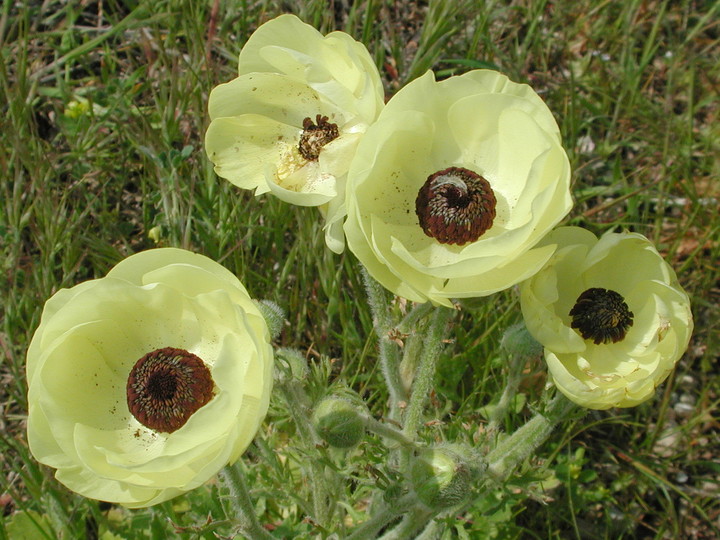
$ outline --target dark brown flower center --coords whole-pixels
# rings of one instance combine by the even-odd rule
[[[572,318],[571,327],[578,330],[584,339],[591,340],[596,344],[607,343],[611,342],[615,343],[624,339],[628,330],[632,325],[634,314],[630,311],[622,295],[612,290],[601,288],[590,288],[582,293],[569,313]]]
[[[323,146],[324,146],[339,136],[338,125],[328,122],[328,117],[318,114],[316,117],[316,123],[312,122],[311,118],[306,117],[303,122],[303,130],[298,146],[299,153],[309,161],[316,161]]]
[[[137,361],[130,373],[127,383],[127,401],[130,412],[141,424],[155,431],[171,433],[182,427],[193,414],[212,399],[214,383],[209,370],[200,358],[186,350],[167,347],[152,351]]]
[[[415,204],[419,223],[425,234],[436,239],[439,243],[462,245],[476,241],[492,226],[496,213],[496,198],[487,180],[474,172],[461,167],[450,167],[430,175],[419,191]]]

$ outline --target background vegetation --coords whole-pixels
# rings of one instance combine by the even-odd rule
[[[214,0],[3,0],[0,15],[0,202],[1,418],[0,538],[34,530],[32,538],[207,538],[231,534],[221,509],[218,487],[212,484],[159,507],[134,512],[70,494],[30,457],[25,439],[26,387],[23,356],[46,299],[59,289],[101,275],[126,255],[156,246],[179,246],[209,255],[237,274],[254,297],[274,300],[287,310],[289,321],[277,344],[301,349],[315,367],[312,384],[323,390],[328,380],[349,385],[362,395],[376,414],[382,414],[385,395],[376,365],[376,347],[357,263],[351,254],[335,255],[325,248],[316,211],[288,206],[270,197],[255,198],[216,178],[203,150],[207,97],[211,87],[234,77],[239,48],[258,25],[282,12],[293,12],[325,32],[340,28],[366,44],[380,67],[388,97],[429,68],[442,77],[480,67],[497,69],[536,88],[556,115],[573,168],[575,207],[567,221],[599,233],[617,226],[643,233],[657,244],[692,297],[696,328],[689,350],[653,400],[637,408],[593,413],[558,430],[514,485],[486,494],[461,514],[447,516],[445,538],[711,538],[720,537],[720,367],[720,265],[720,160],[719,78],[720,70],[720,3],[696,0],[528,0],[484,1]],[[425,437],[472,438],[483,431],[485,400],[503,386],[504,368],[496,350],[503,329],[519,318],[516,293],[510,290],[466,308],[457,316],[454,337],[442,360]],[[322,533],[303,514],[303,484],[286,407],[276,399],[262,433],[244,460],[263,524],[280,538],[310,538]],[[355,504],[346,511],[348,524],[364,518],[364,497],[369,486],[388,481],[379,447],[369,442],[356,451],[376,457],[374,467],[361,468],[355,455],[329,455],[328,461],[356,478],[347,495]],[[545,369],[540,361],[530,365],[521,389],[530,404],[544,385]],[[520,400],[506,428],[522,423],[533,411]],[[537,488],[537,471],[542,471],[544,491]]]

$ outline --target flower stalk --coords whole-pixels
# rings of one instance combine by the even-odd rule
[[[292,417],[302,444],[306,449],[311,449],[321,442],[310,420],[310,416],[307,412],[307,407],[299,385],[293,382],[289,382],[280,386]],[[324,467],[317,459],[310,459],[309,463],[310,471],[309,479],[311,488],[314,519],[321,525],[326,525],[332,513],[329,503],[329,490],[326,479]]]
[[[509,369],[505,386],[498,402],[490,414],[487,430],[492,433],[498,430],[501,422],[505,416],[510,405],[517,392],[518,386],[522,377],[522,371],[526,361],[525,357],[517,355],[509,355],[508,361]]]
[[[406,437],[401,431],[387,424],[377,420],[368,415],[361,415],[366,429],[386,439],[389,439],[404,447],[412,448],[416,446],[415,442]]]
[[[414,508],[405,515],[398,525],[380,537],[380,540],[403,540],[409,538],[414,538],[416,533],[427,526],[428,522],[437,514],[437,510],[429,509],[423,505]]]
[[[443,347],[443,342],[449,321],[454,311],[446,308],[438,307],[433,313],[427,329],[426,340],[418,361],[417,373],[414,382],[405,418],[403,424],[403,433],[410,441],[415,439],[420,424],[422,420],[422,412],[431,388],[434,378],[437,359]]]
[[[389,333],[393,327],[393,322],[389,312],[390,295],[376,280],[372,278],[363,265],[362,272],[369,303],[373,317],[375,331],[379,339],[379,356],[381,368],[390,396],[390,410],[388,415],[391,420],[398,420],[400,404],[407,401],[408,397],[400,376],[400,360],[398,348],[389,338]]]
[[[518,465],[534,453],[537,448],[545,442],[557,424],[568,417],[577,406],[559,392],[548,404],[546,408],[542,413],[538,413],[528,422],[501,442],[486,456],[489,474],[500,481],[506,479]]]
[[[411,508],[419,503],[415,495],[411,493],[404,496],[397,500],[392,504],[387,505],[380,509],[375,515],[365,522],[360,525],[352,534],[347,537],[347,540],[371,540],[377,538],[377,534],[380,529],[395,519],[404,514]]]
[[[431,312],[434,306],[429,302],[424,303],[415,305],[404,317],[397,326],[398,331],[401,333],[409,333],[413,331],[421,320]]]
[[[241,528],[244,534],[250,538],[261,540],[266,540],[274,538],[262,526],[257,517],[254,506],[250,497],[243,473],[239,469],[238,465],[229,465],[220,470],[220,477],[231,493],[230,499],[234,515],[225,515],[228,519],[232,520],[239,518]]]

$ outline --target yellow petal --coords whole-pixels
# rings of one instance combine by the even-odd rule
[[[140,507],[166,500],[205,482],[232,459],[236,459],[253,438],[267,410],[272,379],[272,353],[267,326],[254,303],[236,277],[212,260],[179,249],[156,249],[133,256],[118,264],[107,276],[66,291],[50,301],[28,352],[28,364],[33,366],[29,382],[28,438],[33,455],[41,462],[58,469],[56,476],[63,484],[85,496]],[[141,424],[128,410],[126,389],[129,373],[136,361],[147,353],[166,347],[180,348],[198,356],[210,370],[215,384],[213,398],[191,415],[185,424],[171,433],[157,432]]]
[[[544,347],[549,372],[558,389],[578,404],[589,408],[632,407],[651,398],[659,384],[663,382],[687,347],[692,326],[689,298],[679,285],[672,270],[646,238],[636,233],[608,233],[599,239],[579,228],[563,227],[549,234],[545,242],[558,242],[557,252],[540,272],[526,281],[521,288],[521,306],[528,330]],[[632,315],[632,323],[618,342],[594,343],[593,339],[583,340],[578,332],[571,329],[570,311],[580,295],[590,288],[603,288],[620,294]]]
[[[450,304],[449,299],[482,296],[505,289],[530,276],[541,267],[553,249],[532,249],[571,208],[569,191],[570,171],[567,157],[559,144],[557,128],[547,107],[529,88],[512,83],[496,72],[482,71],[436,83],[431,71],[401,89],[383,109],[377,122],[369,127],[360,144],[348,174],[347,187],[347,220],[344,227],[349,246],[374,277],[395,293],[411,299],[428,298],[437,303]],[[477,239],[464,245],[442,244],[424,232],[420,226],[416,212],[418,192],[430,176],[449,167],[466,168],[486,178],[496,196],[495,218],[491,227]]]
[[[286,147],[296,145],[301,133],[296,127],[279,123],[262,116],[248,114],[238,117],[218,118],[210,125],[206,133],[205,147],[210,159],[215,165],[216,174],[230,181],[235,185],[244,189],[256,189],[256,194],[261,194],[270,190],[266,180],[266,170],[270,169],[273,174],[281,164]]]

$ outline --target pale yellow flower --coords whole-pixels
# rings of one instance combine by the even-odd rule
[[[374,278],[391,291],[412,301],[451,305],[450,299],[484,296],[503,290],[537,272],[552,254],[553,246],[535,248],[535,244],[565,216],[572,205],[569,191],[570,169],[556,122],[541,98],[528,86],[512,82],[496,71],[477,70],[436,83],[431,71],[412,82],[392,98],[361,141],[348,176],[346,236],[348,245]]]
[[[521,285],[521,305],[527,329],[545,348],[545,356],[552,381],[572,401],[589,408],[632,407],[652,397],[657,386],[665,380],[688,346],[693,324],[688,296],[679,284],[674,272],[647,238],[637,233],[607,233],[598,240],[592,233],[578,227],[562,227],[549,234],[542,244],[557,245],[557,250],[545,268]]]
[[[135,507],[154,505],[202,485],[225,465],[236,461],[253,439],[267,411],[272,379],[272,352],[266,323],[241,283],[232,273],[206,257],[175,248],[147,250],[122,261],[104,277],[61,290],[48,300],[27,353],[28,404],[28,438],[31,451],[38,461],[56,469],[56,478],[68,488],[87,497]]]
[[[257,195],[270,192],[286,202],[303,206],[317,206],[326,218],[326,240],[330,248],[339,253],[344,248],[341,221],[345,214],[344,204],[345,178],[358,142],[367,128],[377,117],[385,101],[379,73],[366,48],[344,32],[333,32],[325,36],[293,15],[283,15],[264,24],[252,34],[239,55],[239,77],[214,89],[209,98],[210,125],[205,138],[206,151],[218,175],[244,189],[254,189]]]

